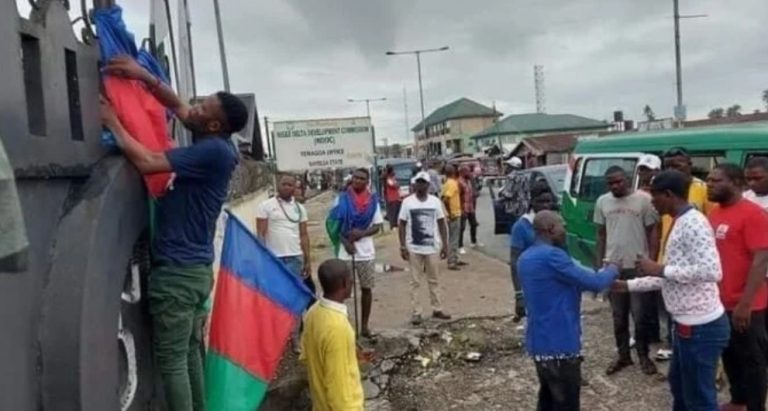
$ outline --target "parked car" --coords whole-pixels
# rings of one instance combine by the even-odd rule
[[[513,182],[511,175],[504,178],[505,182],[504,186],[499,189],[495,188],[492,183],[489,186],[492,198],[495,226],[494,232],[498,235],[503,234],[509,234],[511,227],[519,216],[509,212],[507,207],[509,200],[505,198],[504,193],[512,191],[514,187],[510,187]],[[568,169],[567,165],[564,164],[560,165],[556,165],[537,167],[519,171],[522,173],[529,176],[529,182],[544,181],[555,195],[559,205],[565,186],[565,181]]]

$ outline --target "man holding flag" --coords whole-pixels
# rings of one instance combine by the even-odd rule
[[[194,135],[194,145],[156,153],[145,147],[128,132],[108,101],[101,99],[101,120],[113,133],[126,158],[144,175],[166,172],[176,173],[172,188],[158,200],[156,212],[157,226],[153,241],[153,265],[148,286],[149,310],[152,320],[154,359],[162,378],[167,405],[170,411],[205,410],[202,361],[199,348],[205,312],[204,306],[213,284],[212,264],[214,257],[213,241],[216,222],[226,197],[230,178],[238,161],[238,154],[229,136],[245,127],[249,113],[239,98],[227,92],[218,92],[192,107],[181,101],[171,89],[129,57],[120,57],[110,61],[105,70],[108,74],[132,79],[147,87],[155,98],[174,113]]]
[[[372,337],[369,326],[370,317],[372,306],[372,290],[374,286],[375,248],[373,238],[380,230],[383,223],[383,218],[380,209],[378,196],[369,191],[369,173],[367,169],[361,168],[354,171],[350,186],[338,196],[336,203],[330,214],[329,219],[337,222],[338,226],[337,230],[333,233],[329,229],[329,234],[337,252],[338,258],[346,262],[359,280],[361,289],[362,325],[361,335],[367,338]]]

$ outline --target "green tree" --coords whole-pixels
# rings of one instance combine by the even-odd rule
[[[655,114],[651,107],[648,105],[646,105],[643,110],[644,115],[648,121],[654,121],[656,118]]]
[[[713,119],[723,118],[725,115],[725,110],[722,108],[716,108],[711,110],[708,114],[708,118]]]
[[[740,105],[736,104],[727,109],[726,112],[726,117],[737,117],[741,115],[741,111],[742,107]]]
[[[766,106],[767,111],[768,109],[768,89],[767,89],[762,92],[762,99]]]

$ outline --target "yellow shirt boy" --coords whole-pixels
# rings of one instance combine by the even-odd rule
[[[301,358],[307,365],[311,398],[313,411],[363,411],[364,399],[359,370],[354,332],[349,322],[346,305],[321,298],[307,313],[304,318],[304,328],[301,339],[302,353]]]

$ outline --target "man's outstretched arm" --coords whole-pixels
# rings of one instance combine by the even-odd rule
[[[183,102],[170,87],[166,85],[155,76],[142,67],[130,56],[119,56],[109,61],[104,70],[107,74],[142,81],[147,85],[148,89],[159,102],[169,109],[173,111],[176,117],[183,122],[187,119],[189,113],[190,107],[187,103]]]
[[[109,128],[115,136],[118,145],[130,162],[134,164],[141,174],[152,174],[172,171],[172,167],[164,152],[153,152],[145,147],[132,137],[119,121],[110,104],[105,98],[101,97],[101,113],[103,124]]]

